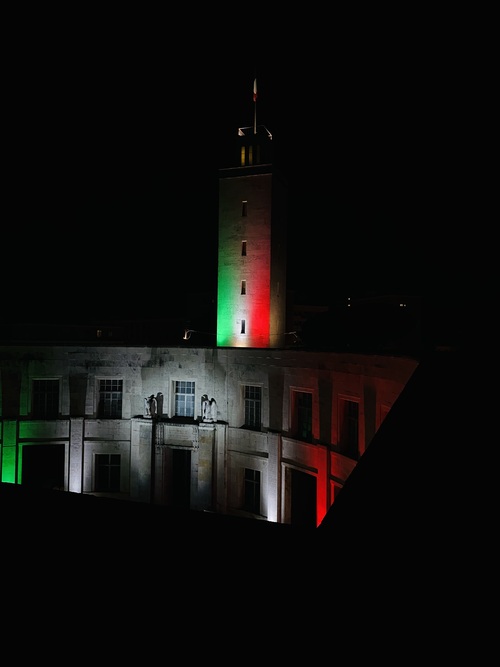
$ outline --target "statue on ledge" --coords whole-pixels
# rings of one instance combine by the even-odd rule
[[[155,417],[157,414],[157,402],[156,398],[153,393],[152,395],[144,399],[145,411],[145,417]]]
[[[217,421],[217,406],[216,402],[214,398],[208,399],[208,395],[204,394],[202,397],[202,421],[206,423],[212,423]]]

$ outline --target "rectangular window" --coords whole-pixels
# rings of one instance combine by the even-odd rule
[[[242,241],[242,245],[241,254],[242,256],[246,256],[247,252],[247,241]]]
[[[244,387],[244,399],[245,421],[245,427],[256,429],[261,429],[261,396],[262,394],[261,387],[257,386],[247,386]]]
[[[298,439],[308,441],[312,441],[312,393],[306,392],[300,392],[294,392],[293,403],[293,409],[294,413],[292,416],[295,434]]]
[[[334,484],[333,489],[333,501],[335,501],[342,488],[342,486],[337,484]]]
[[[244,295],[246,294],[246,280],[242,280],[241,283],[241,294]]]
[[[117,454],[98,454],[95,458],[95,476],[94,491],[99,492],[120,492],[120,479],[121,457]]]
[[[99,391],[98,414],[99,418],[122,419],[123,380],[113,379],[101,379],[99,382]]]
[[[240,333],[243,334],[245,334],[246,328],[246,322],[243,318],[243,320],[241,320],[241,329]]]
[[[345,399],[340,399],[339,404],[339,444],[341,453],[352,458],[357,459],[359,455],[358,443],[359,425],[359,406],[358,402]]]
[[[383,422],[388,414],[390,410],[390,407],[386,405],[382,405],[380,409],[380,422],[378,426],[379,427]]]
[[[245,510],[254,514],[260,514],[261,477],[260,471],[245,468],[244,486],[244,510]]]
[[[176,381],[175,386],[175,416],[179,416],[191,418],[194,418],[195,392],[195,383],[187,381]]]
[[[247,201],[242,201],[242,216],[245,217],[247,216]]]
[[[55,379],[40,379],[38,380],[33,380],[32,389],[32,415],[34,419],[56,419],[59,414],[59,380]]]

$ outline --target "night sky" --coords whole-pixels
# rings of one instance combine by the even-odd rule
[[[290,186],[289,215],[288,287],[307,299],[328,302],[354,294],[461,294],[464,288],[462,250],[467,245],[459,219],[470,205],[464,174],[467,168],[463,139],[456,141],[465,117],[460,107],[462,64],[433,28],[423,33],[405,22],[401,31],[373,31],[369,16],[359,23],[340,23],[331,32],[299,38],[294,29],[272,42],[270,28],[245,49],[211,36],[184,35],[181,48],[173,42],[172,25],[165,35],[132,29],[132,16],[126,32],[91,22],[89,26],[31,40],[27,33],[17,52],[15,73],[10,84],[7,148],[7,198],[9,250],[4,246],[4,318],[50,319],[63,313],[70,318],[139,317],[173,307],[190,293],[216,289],[218,167],[227,144],[240,126],[253,124],[252,80],[258,79],[257,123],[269,127]]]

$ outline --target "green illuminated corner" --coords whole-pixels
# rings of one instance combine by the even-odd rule
[[[1,448],[1,458],[2,464],[1,468],[2,472],[2,482],[11,483],[16,483],[16,471],[17,441],[16,433],[17,433],[17,421],[4,421],[3,436],[3,442]],[[21,472],[19,469],[18,474],[18,478],[20,479]]]

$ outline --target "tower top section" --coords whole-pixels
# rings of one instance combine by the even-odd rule
[[[229,151],[226,157],[226,162],[225,167],[230,169],[248,167],[257,167],[263,165],[271,165],[273,161],[273,148],[272,135],[266,126],[260,125],[255,127],[251,126],[238,128],[237,135],[232,138],[228,147]]]
[[[271,132],[267,128],[265,125],[260,125],[256,127],[251,126],[238,128],[238,137],[246,137],[250,135],[254,136],[259,135],[266,136],[271,142],[272,136]]]

